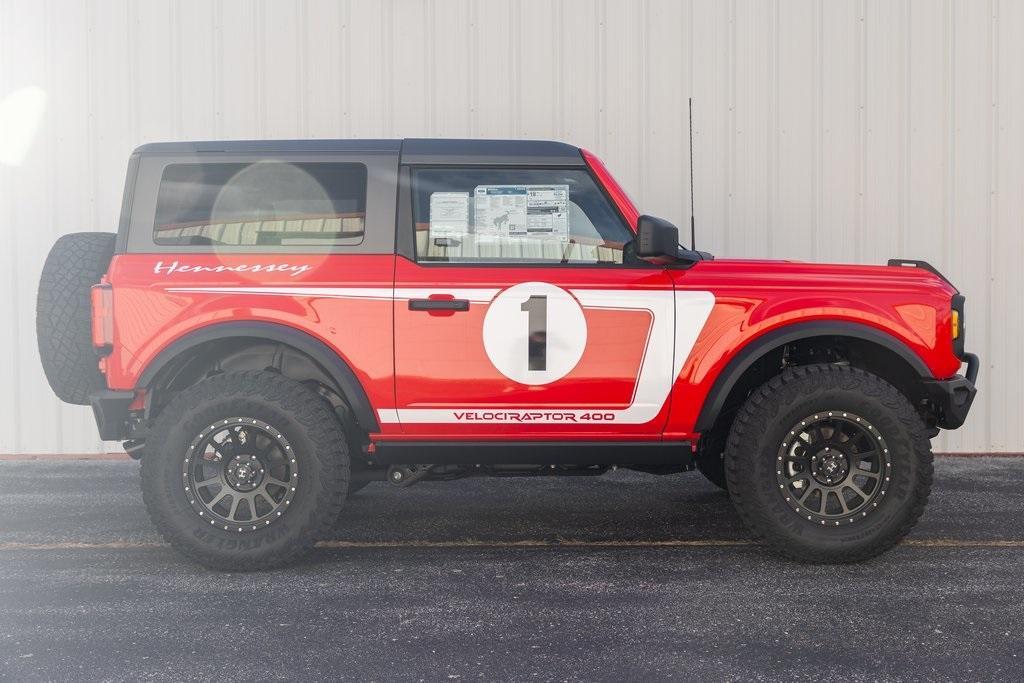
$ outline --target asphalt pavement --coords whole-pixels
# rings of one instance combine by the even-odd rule
[[[777,559],[749,540],[726,496],[695,474],[660,477],[622,471],[595,478],[474,479],[397,488],[375,482],[350,500],[332,538],[301,566],[259,574],[216,573],[191,564],[163,544],[145,514],[138,485],[138,464],[125,461],[0,461],[0,678],[15,680],[231,680],[314,679],[398,681],[695,680],[879,680],[1021,680],[1024,674],[1024,458],[939,458],[933,494],[923,519],[905,543],[876,560],[854,566],[805,566]]]

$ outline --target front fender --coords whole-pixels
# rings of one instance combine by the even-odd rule
[[[838,320],[819,320],[790,324],[770,329],[750,339],[733,353],[724,368],[717,376],[705,398],[693,429],[694,433],[705,431],[712,427],[732,389],[747,370],[760,358],[770,351],[791,342],[813,337],[835,336],[859,339],[880,345],[896,354],[905,361],[923,380],[931,377],[931,372],[922,359],[902,340],[887,332],[863,323]]]

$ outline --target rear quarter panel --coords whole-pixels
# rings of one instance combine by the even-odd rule
[[[392,337],[393,322],[391,298],[394,266],[393,255],[346,255],[326,254],[124,254],[114,257],[107,278],[114,291],[115,344],[113,353],[106,360],[108,385],[113,389],[133,389],[144,370],[174,341],[208,326],[226,322],[271,322],[289,326],[322,341],[348,363],[365,390],[372,405],[389,405],[394,401]],[[292,270],[240,272],[231,268],[288,265]],[[219,271],[167,270],[170,265],[222,269]],[[303,287],[318,287],[316,295],[301,294]]]

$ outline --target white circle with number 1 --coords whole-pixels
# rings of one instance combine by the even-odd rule
[[[512,286],[497,295],[488,308],[483,325],[483,340],[486,353],[493,365],[506,377],[522,384],[541,385],[553,382],[565,376],[576,366],[582,356],[587,340],[587,325],[581,306],[569,292],[552,284],[540,282],[527,282]]]

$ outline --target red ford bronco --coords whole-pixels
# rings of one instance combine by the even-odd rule
[[[851,562],[877,555],[905,536],[923,511],[932,482],[931,436],[961,426],[973,400],[979,361],[964,349],[964,297],[925,262],[894,260],[882,267],[723,259],[681,247],[675,226],[639,212],[599,160],[585,150],[551,141],[399,140],[165,143],[144,145],[131,155],[118,233],[73,233],[58,240],[45,263],[38,296],[38,340],[46,376],[61,400],[92,406],[102,439],[119,441],[142,462],[142,493],[153,521],[170,543],[196,561],[218,568],[257,569],[291,561],[330,532],[347,496],[376,478],[398,486],[467,476],[598,474],[617,466],[665,475],[696,469],[728,492],[750,532],[787,557],[812,562]]]

